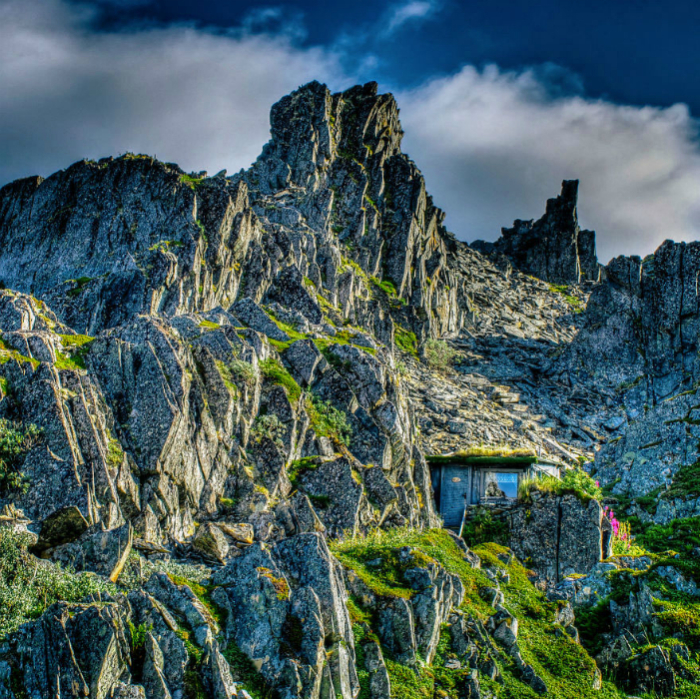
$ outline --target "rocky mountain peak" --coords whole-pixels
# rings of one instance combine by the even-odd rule
[[[501,237],[494,244],[475,241],[471,246],[485,253],[505,256],[521,271],[555,284],[567,284],[598,279],[599,269],[595,246],[595,232],[581,229],[578,222],[577,204],[579,180],[564,180],[559,197],[548,199],[544,216],[536,221],[516,220],[512,228],[503,228]]]
[[[700,243],[666,243],[647,259],[617,258],[598,279],[594,235],[577,224],[577,181],[566,181],[539,221],[516,221],[495,244],[467,247],[447,231],[416,164],[400,151],[402,132],[395,100],[370,83],[337,93],[314,81],[280,100],[271,110],[271,139],[252,168],[233,177],[193,172],[139,154],[78,163],[47,178],[26,178],[0,189],[0,677],[0,699],[55,697],[58,690],[117,699],[225,699],[276,696],[292,699],[395,699],[420,694],[427,697],[623,696],[600,672],[574,625],[579,609],[596,606],[581,632],[600,636],[595,620],[606,618],[600,667],[634,692],[658,691],[671,696],[689,669],[700,675],[675,629],[650,621],[661,603],[659,558],[619,556],[607,561],[612,526],[594,477],[648,527],[700,515],[699,328]],[[696,593],[700,572],[675,559],[664,560],[665,600]],[[439,527],[451,500],[465,538]],[[539,467],[565,479],[540,488]],[[467,497],[491,509],[465,511]],[[625,583],[628,566],[643,574]]]

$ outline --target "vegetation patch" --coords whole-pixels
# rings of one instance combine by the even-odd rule
[[[290,589],[288,584],[284,577],[275,576],[273,572],[269,569],[261,566],[256,569],[260,575],[270,581],[275,591],[277,598],[282,601],[290,599]]]
[[[309,416],[311,427],[318,436],[323,436],[331,439],[334,443],[349,446],[352,433],[352,428],[348,420],[346,413],[336,408],[329,402],[324,401],[314,394],[308,393],[306,401],[306,409]]]
[[[574,313],[581,313],[585,308],[585,304],[578,298],[570,293],[571,291],[568,285],[564,285],[548,284],[549,288],[551,292],[560,294],[563,298],[571,307]]]
[[[23,623],[37,618],[52,604],[59,601],[72,602],[79,602],[89,595],[116,591],[114,586],[91,573],[75,573],[58,565],[40,561],[30,554],[27,550],[31,540],[28,535],[16,533],[7,528],[0,528],[0,639],[18,629]]]
[[[86,335],[58,335],[61,339],[61,343],[67,354],[56,352],[57,357],[55,367],[59,370],[86,370],[85,358],[89,350],[89,346],[94,340],[94,338]]]
[[[26,455],[42,438],[42,430],[34,424],[25,424],[0,418],[0,495],[5,496],[12,491],[26,492],[29,485],[28,479],[21,469]]]
[[[491,542],[503,545],[508,545],[510,533],[508,524],[505,520],[494,518],[490,510],[479,506],[468,522],[466,522],[461,534],[465,542],[469,546],[475,546],[479,544]]]
[[[223,654],[231,669],[233,679],[237,682],[242,684],[253,699],[272,699],[275,695],[274,691],[269,687],[262,676],[256,669],[253,663],[247,655],[239,648],[235,641],[231,640],[223,650]]]
[[[29,363],[34,370],[39,366],[40,362],[38,360],[23,355],[17,350],[7,341],[6,342],[0,333],[0,365],[4,364],[12,360],[16,361],[18,363]]]
[[[675,473],[670,487],[661,495],[665,499],[696,497],[700,496],[700,461],[697,461],[692,464],[681,466],[679,470]]]
[[[192,190],[196,190],[203,182],[205,178],[201,177],[196,177],[189,174],[180,174],[180,182],[191,188]]]
[[[452,366],[455,357],[458,353],[445,341],[431,338],[426,341],[423,352],[425,360],[430,367],[439,371],[445,371]]]
[[[283,387],[290,401],[294,406],[298,405],[302,392],[298,384],[284,366],[276,358],[269,358],[260,362],[260,369],[262,374],[266,379],[275,384]]]
[[[394,337],[396,346],[402,351],[413,356],[418,359],[417,340],[416,334],[396,324]]]
[[[577,467],[566,471],[561,479],[548,475],[543,475],[539,477],[523,479],[520,484],[518,490],[518,498],[525,502],[532,502],[532,493],[536,491],[544,494],[557,495],[573,494],[584,503],[594,499],[601,500],[603,496],[602,490],[591,476],[582,469]]]

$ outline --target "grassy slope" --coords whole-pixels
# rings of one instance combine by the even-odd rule
[[[483,567],[508,568],[511,583],[502,586],[506,600],[505,605],[520,621],[519,644],[523,657],[548,684],[550,698],[561,699],[595,697],[606,699],[626,696],[607,681],[601,690],[593,690],[595,663],[585,649],[564,635],[557,637],[553,621],[556,605],[548,601],[528,580],[526,569],[515,560],[506,566],[496,556],[507,550],[494,544],[485,544],[473,549],[481,558]],[[353,569],[371,589],[380,594],[408,597],[413,593],[403,582],[402,569],[395,551],[399,546],[415,547],[426,557],[435,559],[450,572],[459,575],[467,589],[463,611],[485,620],[493,611],[478,595],[479,588],[492,584],[483,571],[470,568],[456,545],[447,533],[437,530],[422,533],[408,530],[394,530],[334,543],[333,550],[343,564]],[[418,698],[453,697],[465,670],[447,670],[442,665],[450,653],[448,635],[443,633],[433,668],[423,668],[417,673],[392,661],[387,653],[387,665],[391,676],[393,696],[397,698],[412,697]],[[539,697],[531,688],[520,681],[510,659],[504,653],[500,659],[504,684],[481,679],[482,687],[490,689],[496,696],[506,699],[522,699]],[[368,622],[371,629],[371,618],[358,609],[354,614],[354,620]],[[384,559],[381,567],[368,567],[366,563],[379,558]],[[367,633],[358,622],[356,629],[361,633]]]

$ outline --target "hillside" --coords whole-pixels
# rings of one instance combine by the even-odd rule
[[[516,221],[497,243],[468,246],[446,230],[417,167],[403,151],[397,104],[372,83],[335,94],[312,82],[272,106],[270,140],[252,167],[233,176],[190,173],[142,154],[80,162],[50,177],[19,180],[0,189],[0,555],[1,697],[255,698],[552,697],[698,696],[698,563],[700,484],[697,420],[700,244],[665,243],[650,258],[617,258],[604,268],[595,258],[595,234],[578,227],[576,181],[566,181],[539,221]],[[533,485],[533,505],[517,504],[506,535],[495,510],[484,515],[466,543],[442,528],[428,458],[471,449],[473,454],[528,454],[569,474],[566,487]],[[638,537],[632,550],[617,536],[615,556],[574,571],[519,557],[554,502],[559,513],[556,548],[559,560],[562,511],[597,517],[594,538],[611,525],[604,504]],[[574,547],[582,530],[572,518],[567,530]]]

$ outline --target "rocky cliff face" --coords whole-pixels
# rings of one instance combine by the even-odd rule
[[[420,533],[439,526],[425,456],[485,443],[528,448],[565,466],[585,461],[615,493],[669,492],[655,515],[659,521],[697,511],[678,481],[694,461],[697,313],[695,247],[665,244],[651,260],[616,259],[599,279],[593,234],[577,226],[575,182],[568,182],[538,223],[516,222],[487,257],[447,233],[416,166],[402,151],[396,102],[372,83],[337,94],[314,82],[281,99],[271,110],[271,138],[253,167],[232,177],[182,172],[177,166],[136,155],[79,163],[48,178],[25,179],[0,189],[0,490],[3,545],[12,553],[7,582],[37,596],[19,603],[3,596],[10,635],[0,666],[1,696],[54,697],[62,693],[133,697],[265,696],[361,699],[401,696],[408,672],[427,681],[426,667],[437,662],[449,672],[432,689],[467,696],[497,696],[503,683],[545,694],[553,679],[517,642],[517,615],[502,600],[512,553],[484,550],[478,557],[445,533]],[[586,691],[600,687],[600,675],[582,648],[572,651],[588,669]],[[57,563],[75,568],[69,583],[35,582],[61,578]],[[555,581],[572,571],[567,559],[553,574]]]

